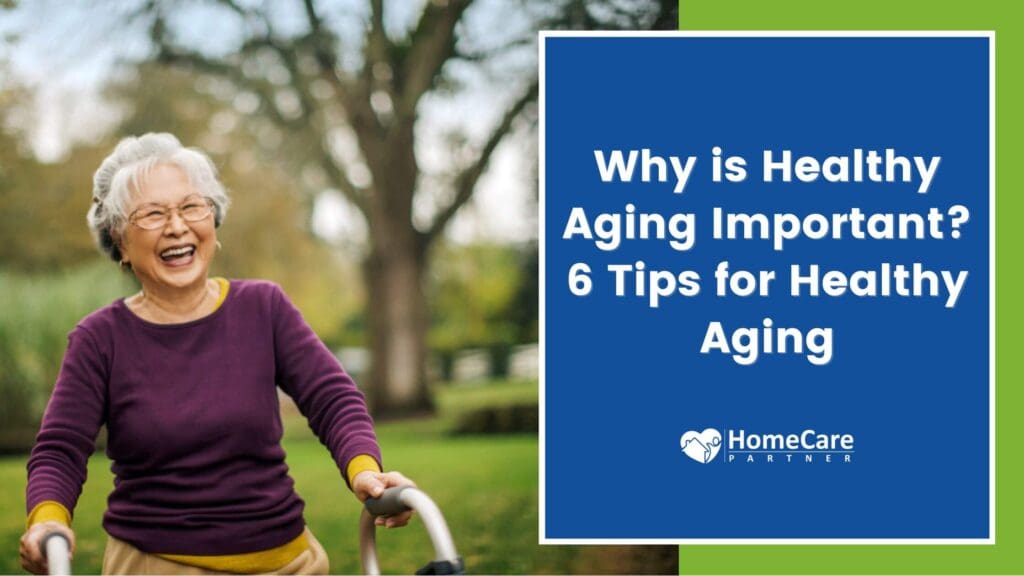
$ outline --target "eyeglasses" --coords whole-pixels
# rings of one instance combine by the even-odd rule
[[[194,195],[185,198],[178,206],[171,206],[153,203],[144,204],[133,212],[129,217],[129,222],[138,227],[147,230],[154,230],[164,228],[170,220],[172,212],[176,210],[180,215],[182,219],[188,222],[196,222],[204,220],[212,214],[214,204],[209,198]]]

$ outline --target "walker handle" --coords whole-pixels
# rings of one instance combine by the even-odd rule
[[[407,489],[413,488],[410,486],[400,486],[386,489],[379,498],[369,498],[364,502],[366,510],[374,517],[398,515],[411,509],[400,500],[401,493]]]
[[[71,575],[69,553],[70,555],[70,543],[67,537],[63,534],[59,532],[51,532],[43,536],[40,546],[47,560],[49,574],[54,575]]]

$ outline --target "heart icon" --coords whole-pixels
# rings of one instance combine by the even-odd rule
[[[695,461],[705,464],[713,460],[716,456],[721,448],[722,436],[716,429],[708,428],[699,433],[695,431],[688,431],[683,434],[680,440],[680,445],[684,453]]]

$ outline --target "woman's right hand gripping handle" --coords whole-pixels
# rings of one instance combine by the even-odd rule
[[[47,574],[50,568],[46,558],[46,552],[43,548],[45,538],[54,533],[62,535],[67,539],[69,551],[68,560],[72,559],[75,548],[75,539],[74,532],[67,526],[62,523],[54,521],[48,521],[32,525],[21,538],[19,553],[22,567],[33,574]]]

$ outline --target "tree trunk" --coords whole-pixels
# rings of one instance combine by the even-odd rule
[[[364,264],[364,275],[368,293],[368,324],[372,362],[368,387],[371,410],[376,417],[395,417],[433,413],[433,405],[429,393],[426,370],[427,350],[428,307],[424,285],[426,269],[426,242],[412,224],[412,203],[418,172],[415,159],[412,123],[394,131],[394,138],[379,148],[388,152],[384,156],[368,155],[368,162],[373,173],[375,189],[369,200],[367,215],[370,221],[371,251]]]
[[[415,246],[410,248],[398,243],[388,243],[389,250],[376,249],[365,262],[365,274],[369,290],[369,307],[368,314],[372,364],[367,385],[371,411],[377,417],[394,417],[427,414],[434,410],[428,391],[426,368],[427,354],[426,337],[428,313],[423,284],[425,267],[423,257]]]

